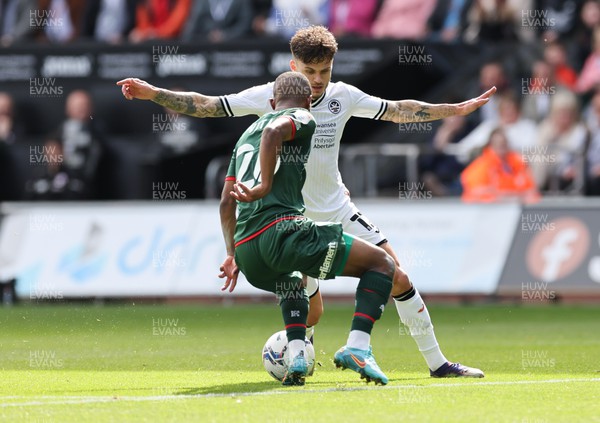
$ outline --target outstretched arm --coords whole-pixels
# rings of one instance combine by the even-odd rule
[[[170,109],[176,112],[202,118],[209,117],[223,117],[227,115],[218,97],[205,95],[193,92],[176,92],[154,86],[144,81],[137,78],[127,78],[115,83],[120,86],[124,97],[129,100],[136,99],[152,101],[162,106]]]
[[[251,202],[266,196],[271,190],[277,159],[277,155],[281,148],[283,142],[292,139],[295,131],[294,125],[290,119],[285,117],[280,117],[264,128],[261,137],[260,154],[261,182],[251,189],[247,187],[239,181],[233,185],[233,189],[230,194],[237,200],[243,202]]]
[[[431,121],[445,118],[451,116],[462,116],[470,114],[488,102],[490,97],[496,92],[496,87],[493,87],[478,97],[460,103],[448,104],[434,104],[413,100],[409,100],[389,101],[387,110],[380,119],[390,121],[397,123],[422,122]]]
[[[221,290],[229,289],[231,293],[236,287],[239,270],[235,262],[234,255],[235,250],[234,239],[234,233],[237,220],[236,217],[236,202],[229,194],[233,188],[234,180],[226,180],[222,192],[220,206],[220,216],[222,231],[226,246],[227,256],[220,268],[221,273],[219,275],[220,278],[225,278],[225,282]]]

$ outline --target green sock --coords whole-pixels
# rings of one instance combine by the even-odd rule
[[[388,276],[378,272],[368,271],[363,274],[357,287],[355,312],[352,322],[351,330],[358,330],[370,334],[374,324],[381,316],[392,289],[392,279]]]
[[[288,298],[282,298],[280,304],[286,331],[288,342],[295,340],[305,340],[306,330],[306,324],[309,308],[309,302],[306,294],[302,295],[301,294],[285,296]]]

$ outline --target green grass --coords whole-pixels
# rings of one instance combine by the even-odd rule
[[[259,355],[264,341],[282,326],[276,305],[233,306],[143,306],[130,304],[117,306],[68,305],[20,306],[0,309],[0,421],[57,422],[113,421],[234,422],[382,422],[386,421],[527,422],[600,421],[600,311],[599,307],[535,306],[430,306],[438,339],[447,358],[484,369],[487,377],[479,380],[431,379],[413,340],[401,330],[392,303],[375,329],[372,342],[379,365],[391,380],[386,387],[366,385],[355,372],[336,370],[331,360],[334,352],[346,341],[352,306],[329,305],[316,331],[315,344],[320,366],[304,387],[284,388],[263,370]],[[167,325],[158,330],[157,321]]]

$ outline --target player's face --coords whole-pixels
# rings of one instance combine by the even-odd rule
[[[294,71],[298,71],[307,77],[310,83],[312,91],[312,96],[313,100],[316,99],[323,94],[331,79],[332,72],[333,60],[314,64],[306,64],[299,60],[294,59],[290,61],[290,68]]]

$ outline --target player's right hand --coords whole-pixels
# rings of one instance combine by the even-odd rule
[[[250,189],[242,183],[238,181],[233,185],[233,189],[230,193],[230,195],[240,202],[245,202],[247,203],[255,201],[262,198],[267,195],[270,191],[270,187],[262,183],[262,182]]]
[[[137,78],[127,78],[117,82],[116,85],[121,86],[122,93],[125,98],[129,100],[135,99],[145,100],[149,100],[153,99],[156,94],[157,89],[153,86],[145,81]]]
[[[223,291],[227,290],[232,293],[237,284],[237,280],[239,273],[239,269],[237,265],[233,256],[227,256],[223,263],[220,267],[221,272],[218,276],[221,278],[226,278],[225,282],[221,289]]]

